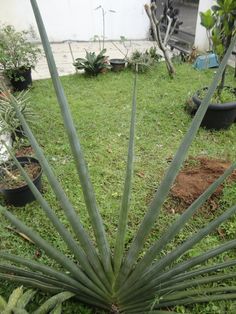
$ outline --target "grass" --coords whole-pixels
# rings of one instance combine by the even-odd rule
[[[82,75],[65,76],[61,78],[82,144],[99,205],[104,221],[111,247],[114,247],[114,234],[117,227],[118,213],[124,178],[127,149],[131,104],[132,74],[129,70],[119,73],[107,73],[94,78],[88,78]],[[133,192],[127,237],[126,242],[128,246],[144,214],[146,208],[184,134],[188,128],[191,118],[184,110],[186,100],[198,89],[207,86],[214,74],[214,70],[196,71],[188,64],[177,64],[177,74],[174,80],[170,79],[167,75],[164,63],[160,63],[149,72],[138,76],[138,81],[136,149]],[[33,110],[37,116],[36,121],[32,125],[35,135],[69,196],[81,215],[81,219],[87,229],[91,230],[90,222],[87,215],[69,147],[60,117],[58,106],[50,80],[34,81],[34,87],[30,92]],[[189,152],[193,156],[204,155],[233,161],[235,159],[236,147],[235,143],[236,123],[227,131],[207,131],[201,128]],[[66,251],[64,243],[59,240],[57,235],[35,201],[24,208],[11,208],[12,212],[38,231],[60,249]],[[7,229],[8,224],[3,218],[0,225],[0,249],[9,250],[14,253],[37,259],[50,265],[52,262],[34,246]],[[233,313],[234,302],[226,303],[222,302],[196,306],[190,309],[178,306],[175,310],[182,313]],[[176,206],[170,197],[167,201],[151,235],[147,240],[147,246],[158,236],[166,225],[170,224],[178,214],[171,214],[165,209]],[[206,217],[197,214],[170,246],[176,245],[199,227],[204,225],[213,218],[213,214]],[[236,200],[235,190],[236,184],[226,186],[216,214],[220,214],[231,204],[235,204]],[[223,239],[216,231],[193,250],[187,253],[191,256],[216,245]],[[45,178],[42,186],[44,195],[65,224],[67,223],[55,199]],[[65,303],[63,313],[93,313],[89,309],[72,301]],[[223,226],[225,240],[235,237],[236,222],[232,219]],[[7,295],[12,287],[10,283],[1,283],[0,294]],[[231,69],[226,78],[227,85],[235,86],[235,80]],[[42,294],[38,294],[37,299],[42,298]],[[228,258],[224,253],[222,259]]]

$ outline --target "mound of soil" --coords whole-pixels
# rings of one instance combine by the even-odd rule
[[[206,157],[195,157],[197,158],[190,157],[186,163],[183,169],[179,173],[173,186],[171,190],[171,194],[176,198],[187,205],[189,205],[201,195],[219,176],[223,174],[225,170],[229,167],[231,163],[227,161],[218,159],[210,159]],[[211,198],[215,198],[221,194],[224,185],[220,185],[217,189]],[[235,170],[228,180],[236,180],[236,172]]]

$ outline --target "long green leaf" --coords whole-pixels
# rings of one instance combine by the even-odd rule
[[[38,159],[39,160],[44,172],[46,175],[50,184],[66,215],[72,227],[74,232],[77,236],[86,254],[89,258],[91,264],[98,275],[107,288],[109,288],[109,284],[107,280],[103,269],[92,242],[85,231],[80,221],[79,217],[65,194],[65,193],[54,174],[36,140],[33,135],[24,118],[24,117],[18,109],[17,102],[14,96],[8,93],[8,97],[10,97],[13,105],[17,113],[17,115],[22,125],[25,132],[30,140],[31,144],[35,151]]]
[[[151,280],[155,274],[162,272],[162,271],[178,258],[190,249],[196,244],[200,242],[204,237],[214,230],[222,223],[233,215],[236,211],[236,205],[226,211],[220,216],[211,222],[205,227],[201,229],[188,239],[182,244],[157,262],[152,266],[150,268],[144,275],[145,276],[145,280],[147,279]]]
[[[78,288],[73,287],[73,286],[65,284],[65,283],[60,281],[53,278],[47,277],[44,275],[30,271],[11,265],[12,266],[6,265],[0,265],[0,269],[1,273],[8,273],[8,274],[20,276],[29,278],[37,280],[56,287],[60,286],[60,288],[64,290],[68,290],[76,292],[78,292]]]
[[[124,262],[121,270],[120,275],[117,281],[117,287],[121,286],[121,282],[122,282],[126,279],[138,257],[139,252],[143,247],[146,237],[150,232],[159,214],[160,210],[173,183],[184,160],[190,146],[200,126],[202,120],[207,110],[210,100],[216,89],[218,83],[227,64],[228,59],[232,52],[236,43],[236,35],[232,40],[230,46],[225,55],[209,88],[207,93],[194,117],[190,127],[179,147],[176,154],[173,159],[166,174],[157,191],[152,202],[151,203],[147,212],[131,245]]]
[[[69,231],[65,228],[47,202],[33,183],[29,176],[16,158],[11,152],[11,150],[5,145],[7,150],[20,171],[33,194],[56,229],[71,251],[78,260],[92,281],[93,281],[104,291],[104,287],[96,274],[90,265],[90,262],[83,250],[79,246]]]
[[[30,279],[26,277],[10,275],[11,274],[1,274],[0,272],[0,279],[6,280],[19,283],[24,285],[52,293],[53,294],[59,293],[64,291],[59,287],[55,287],[47,284],[45,284],[39,281]],[[107,309],[111,308],[106,303],[98,300],[94,297],[90,295],[82,294],[78,294],[77,292],[76,297],[78,300],[90,305],[99,307],[103,309]]]
[[[35,261],[31,260],[15,255],[7,253],[0,251],[0,258],[9,261],[28,267],[30,269],[36,271],[34,272],[39,272],[47,276],[58,279],[60,281],[65,283],[78,289],[80,289],[80,287],[79,283],[68,275],[64,274],[62,271],[58,271],[53,268],[50,267],[39,263]]]
[[[178,264],[177,265],[162,273],[153,277],[153,281],[152,279],[137,290],[137,286],[132,292],[131,289],[129,295],[123,295],[121,298],[122,302],[126,302],[130,301],[135,298],[142,298],[142,294],[153,294],[158,293],[161,288],[162,283],[167,283],[169,279],[175,278],[173,276],[184,274],[190,268],[203,263],[212,258],[232,249],[236,247],[236,240],[232,240],[225,243],[198,256],[188,259],[188,260]]]
[[[76,130],[74,126],[73,122],[67,101],[62,85],[60,81],[54,59],[43,22],[36,0],[31,0],[31,3],[44,49],[52,79],[58,102],[60,106],[62,117],[64,121],[64,125],[70,142],[71,149],[79,176],[84,196],[85,201],[90,217],[96,239],[103,263],[104,268],[108,275],[111,281],[113,277],[113,271],[111,262],[110,249],[106,236],[103,222],[100,214],[98,210],[93,189],[90,180],[87,168]]]
[[[168,280],[168,281],[161,284],[160,287],[161,290],[169,287],[180,282],[184,282],[188,279],[193,278],[197,276],[201,276],[205,274],[208,274],[212,272],[217,272],[222,269],[225,269],[231,267],[236,266],[236,260],[232,260],[225,262],[211,266],[205,267],[201,267],[196,270],[190,271],[183,274],[183,273],[174,277],[172,280]]]
[[[215,301],[229,300],[233,300],[236,299],[236,293],[225,293],[221,294],[217,294],[208,296],[192,297],[187,298],[179,300],[173,301],[169,301],[161,303],[155,306],[156,309],[161,308],[171,307],[177,305],[187,305],[201,303],[207,303]]]
[[[176,298],[177,300],[178,291],[184,290],[191,287],[191,288],[197,286],[204,284],[208,284],[214,282],[223,282],[223,281],[228,279],[232,279],[236,277],[236,273],[235,272],[233,273],[222,274],[218,275],[206,276],[203,278],[198,279],[194,279],[187,281],[181,283],[176,285],[170,285],[170,287],[165,289],[161,289],[158,293],[163,296],[163,299],[166,300],[165,294],[166,295],[169,295],[167,294],[173,292],[173,294],[176,294]],[[231,287],[224,286],[225,289],[230,289],[232,288],[232,292],[235,287]],[[188,291],[186,292],[189,292],[189,288]],[[168,300],[168,296],[167,297]]]
[[[136,103],[137,73],[135,73],[133,92],[132,109],[130,128],[129,144],[128,153],[126,175],[123,194],[120,212],[118,227],[117,233],[116,242],[114,253],[114,268],[115,276],[118,274],[122,260],[123,256],[125,241],[125,237],[127,225],[128,211],[129,209],[132,180],[133,171],[134,149],[135,133]]]
[[[140,279],[140,275],[145,271],[146,272],[147,267],[152,263],[154,259],[165,247],[175,236],[184,226],[185,224],[192,216],[214,192],[220,184],[222,184],[225,179],[234,171],[236,167],[236,163],[234,163],[214,182],[213,182],[201,196],[191,204],[187,210],[179,217],[176,220],[167,230],[161,238],[154,243],[154,244],[137,264],[133,272],[122,287],[122,290],[128,289],[128,287],[132,286],[136,281]]]
[[[0,206],[0,210],[9,221],[20,231],[25,234],[37,244],[40,248],[44,250],[47,255],[68,270],[80,284],[80,288],[82,292],[84,292],[88,294],[94,291],[99,295],[102,295],[106,300],[106,297],[102,291],[83,273],[79,267],[68,258],[59,251],[52,246],[33,230],[32,230],[8,211],[4,207]]]

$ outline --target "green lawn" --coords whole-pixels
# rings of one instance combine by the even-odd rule
[[[132,96],[133,74],[129,70],[119,73],[107,73],[94,78],[88,78],[82,75],[76,75],[66,76],[61,78],[70,106],[88,165],[91,177],[110,243],[114,247],[115,233],[117,226],[119,206],[121,197],[125,170]],[[176,64],[177,74],[174,80],[168,78],[164,63],[160,63],[149,72],[138,76],[137,116],[135,162],[133,189],[127,236],[127,247],[133,237],[145,212],[147,206],[183,136],[190,124],[191,118],[184,110],[186,100],[198,89],[209,84],[214,74],[214,70],[196,71],[188,64]],[[34,87],[30,92],[32,107],[36,115],[36,119],[32,126],[34,133],[67,193],[80,214],[82,221],[88,230],[92,231],[84,204],[78,178],[75,171],[72,158],[51,81],[47,80],[34,82]],[[207,131],[201,128],[188,154],[194,156],[202,155],[235,161],[236,149],[236,123],[227,131]],[[60,240],[38,205],[34,202],[23,208],[11,208],[12,212],[43,235],[47,239],[62,250],[66,250],[64,243]],[[43,254],[40,258],[36,256],[37,248],[6,228],[10,224],[1,217],[0,232],[0,249],[9,250],[14,253],[37,259],[50,265],[54,263]],[[190,309],[179,307],[175,309],[181,313],[233,313],[234,302],[225,303],[221,302],[208,305],[200,305]],[[165,226],[169,224],[179,214],[171,214],[166,208],[174,207],[176,204],[170,197],[167,201],[151,235],[146,241],[147,246],[156,239]],[[206,224],[213,218],[213,214],[207,217],[197,214],[170,246],[174,246],[196,230]],[[215,215],[220,214],[229,206],[236,203],[236,184],[228,184],[225,188]],[[216,232],[200,243],[196,248],[187,253],[191,256],[217,245],[222,241],[221,236]],[[55,199],[45,178],[43,178],[43,192],[45,197],[61,218],[67,224],[62,212]],[[71,301],[64,304],[64,313],[91,313],[88,309]],[[225,231],[225,239],[235,238],[236,223],[233,218],[222,227]],[[227,84],[236,86],[232,68],[226,76]],[[12,286],[3,282],[0,288],[0,294],[6,295]],[[222,260],[227,259],[227,254],[223,254]],[[37,298],[43,298],[40,293]]]

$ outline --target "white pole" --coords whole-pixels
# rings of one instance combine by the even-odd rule
[[[198,14],[196,26],[195,38],[195,42],[194,44],[197,49],[201,51],[207,51],[209,48],[209,42],[207,36],[206,30],[200,23],[200,12],[204,12],[211,8],[212,5],[214,5],[215,0],[199,0]]]

